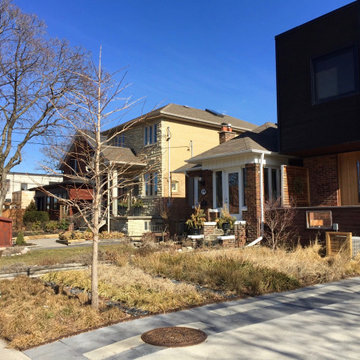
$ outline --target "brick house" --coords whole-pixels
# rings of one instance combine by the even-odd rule
[[[110,144],[103,150],[104,161],[111,161],[118,162],[119,166],[129,164],[138,170],[137,180],[126,186],[122,185],[127,176],[121,171],[113,175],[114,181],[118,182],[119,186],[114,188],[111,195],[111,209],[110,227],[114,230],[127,231],[129,235],[135,238],[141,236],[144,232],[152,230],[163,223],[162,213],[170,210],[176,215],[178,226],[172,230],[181,230],[181,223],[185,220],[186,208],[186,174],[172,172],[176,169],[184,165],[187,158],[202,153],[218,144],[218,132],[222,122],[231,123],[234,134],[240,134],[255,128],[256,126],[245,121],[210,110],[202,110],[175,104],[168,104],[141,117],[129,121],[106,131],[102,134],[103,138],[112,139]],[[68,156],[66,162],[70,165],[63,167],[64,178],[75,165],[74,156]],[[142,206],[139,210],[133,206],[136,201],[141,199]],[[76,149],[70,147],[69,153],[77,154]],[[87,169],[83,169],[85,175]]]
[[[188,165],[176,170],[186,172],[189,179],[188,196],[188,204],[194,206],[198,204],[208,212],[209,216],[211,212],[218,213],[225,206],[236,219],[246,221],[247,235],[247,240],[253,240],[260,236],[264,215],[265,201],[278,199],[281,194],[281,183],[280,178],[284,168],[288,166],[292,159],[279,153],[278,142],[278,130],[276,125],[272,123],[265,123],[263,125],[239,135],[233,132],[231,127],[224,124],[219,134],[219,145],[188,160]]]
[[[278,109],[278,121],[280,133],[280,152],[301,158],[300,168],[294,173],[283,179],[294,184],[284,189],[284,196],[288,198],[295,195],[294,183],[298,184],[297,193],[302,193],[303,201],[302,206],[297,206],[296,224],[302,239],[312,239],[317,235],[323,237],[325,231],[333,227],[343,231],[350,231],[355,235],[360,235],[360,61],[360,1],[355,1],[343,7],[276,36],[277,95]]]

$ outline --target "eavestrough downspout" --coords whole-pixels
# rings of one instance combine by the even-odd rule
[[[167,132],[168,150],[168,202],[170,201],[171,195],[171,171],[170,167],[171,163],[171,158],[170,149],[171,151],[170,142],[171,136],[170,127],[167,127]]]
[[[261,212],[260,219],[260,236],[263,236],[264,232],[264,179],[264,170],[263,166],[264,162],[264,153],[261,153],[260,164],[260,208]]]

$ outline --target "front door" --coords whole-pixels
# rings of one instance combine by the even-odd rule
[[[360,205],[360,151],[356,152],[352,152],[340,154],[338,156],[339,177],[340,187],[341,205]]]

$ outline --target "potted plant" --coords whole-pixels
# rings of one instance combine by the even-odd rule
[[[188,228],[192,233],[192,234],[196,235],[200,234],[201,229],[203,228],[206,217],[204,210],[199,205],[195,207],[194,212],[186,222],[186,224]]]
[[[134,216],[138,216],[141,215],[141,211],[144,205],[142,200],[138,198],[139,199],[135,198],[134,199],[132,203],[132,206],[134,210]]]
[[[118,202],[118,211],[119,215],[125,215],[127,211],[128,205],[128,201],[126,200],[122,200]]]
[[[236,218],[230,215],[230,214],[227,208],[225,207],[221,210],[221,214],[220,216],[217,220],[216,219],[218,228],[220,228],[224,231],[224,235],[228,235],[230,231],[230,230],[234,228],[234,224],[236,220]]]

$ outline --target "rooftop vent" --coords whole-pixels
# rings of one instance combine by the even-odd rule
[[[216,116],[220,117],[224,117],[224,114],[218,112],[214,110],[208,109],[206,109],[204,110]]]

